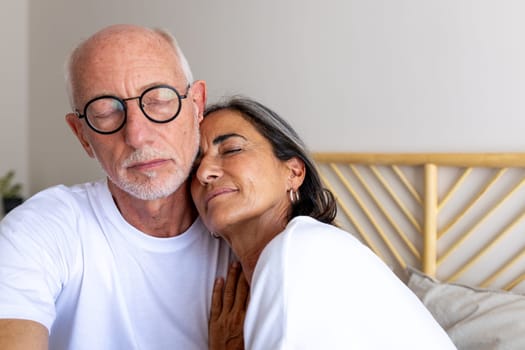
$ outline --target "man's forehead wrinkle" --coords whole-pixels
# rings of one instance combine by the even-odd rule
[[[99,86],[95,89],[91,83],[93,79],[97,79],[94,75],[98,74],[104,77],[108,74],[112,74],[113,67],[119,67],[121,73],[130,79],[141,81],[142,68],[172,66],[168,68],[176,78],[169,83],[176,85],[180,81],[185,83],[185,76],[177,52],[170,42],[159,33],[151,29],[126,25],[117,25],[105,29],[90,38],[78,47],[71,81],[74,103],[80,109],[87,99],[106,94],[117,94],[112,90],[101,91]],[[154,81],[146,81],[137,86],[137,91],[153,84],[167,83],[161,79],[154,79]],[[170,74],[164,74],[164,78],[170,80]]]
[[[121,52],[120,57],[124,56],[124,52],[133,53],[144,53],[150,50],[163,52],[168,55],[171,51],[175,57],[176,54],[171,46],[160,34],[150,29],[126,25],[116,25],[108,28],[94,35],[80,47],[78,53],[81,59],[83,58],[87,60],[94,61],[98,60],[102,61],[107,58],[111,54],[105,55],[101,53],[105,52],[112,53],[116,49]]]

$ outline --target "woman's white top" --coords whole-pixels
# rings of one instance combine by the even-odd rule
[[[250,300],[244,326],[246,350],[305,350],[309,349],[410,350],[443,350],[456,348],[447,335],[419,300],[393,272],[370,250],[349,233],[305,216],[295,218],[263,250],[257,263],[252,280]]]

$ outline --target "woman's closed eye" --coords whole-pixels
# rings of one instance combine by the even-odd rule
[[[239,134],[235,133],[228,133],[217,136],[213,141],[213,144],[219,148],[217,150],[220,155],[224,155],[226,156],[235,154],[241,152],[244,148],[247,139],[243,136]]]
[[[227,155],[229,155],[237,153],[243,150],[242,149],[241,147],[230,147],[232,148],[228,148],[222,151],[222,154]]]

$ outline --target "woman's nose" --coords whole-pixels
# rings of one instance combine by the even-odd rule
[[[202,157],[196,171],[196,176],[198,180],[202,185],[206,185],[213,182],[221,177],[223,172],[219,162],[211,157]]]

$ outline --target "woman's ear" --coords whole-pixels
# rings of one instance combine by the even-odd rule
[[[302,159],[297,157],[293,157],[285,162],[287,166],[290,171],[289,179],[291,187],[296,190],[301,186],[304,180],[306,173],[305,165]]]

